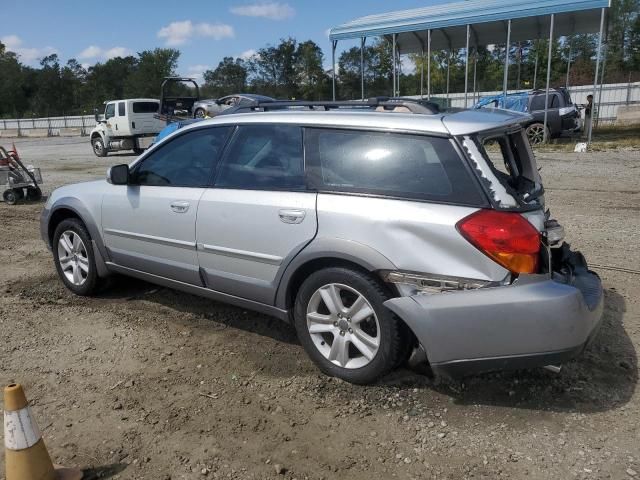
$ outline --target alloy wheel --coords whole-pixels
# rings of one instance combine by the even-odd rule
[[[527,135],[529,139],[531,145],[539,145],[545,142],[545,137],[544,133],[545,129],[543,125],[531,125],[527,130]]]
[[[58,243],[58,261],[62,272],[68,281],[76,286],[81,286],[86,282],[89,271],[89,260],[87,250],[85,244],[77,233],[71,230],[66,230],[60,237]]]
[[[380,346],[381,335],[379,322],[374,310],[366,297],[356,290],[346,285],[331,282],[315,291],[308,304],[306,316],[308,332],[315,346],[323,356],[334,364],[342,368],[353,369],[364,367],[372,361],[376,355]]]

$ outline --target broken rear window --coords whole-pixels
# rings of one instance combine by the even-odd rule
[[[523,130],[519,129],[515,131],[503,132],[495,132],[464,137],[463,144],[483,185],[487,190],[497,207],[509,209],[524,207],[539,206],[544,203],[541,179],[536,166],[535,158]]]

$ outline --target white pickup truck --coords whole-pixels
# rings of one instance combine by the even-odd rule
[[[160,101],[156,99],[137,98],[133,99],[116,100],[105,102],[104,114],[100,115],[96,112],[96,127],[91,131],[90,140],[95,156],[104,157],[110,152],[125,150],[132,150],[138,155],[151,144],[154,138],[165,125],[165,122],[156,117],[159,112]]]

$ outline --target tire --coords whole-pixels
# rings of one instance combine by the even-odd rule
[[[204,119],[206,117],[206,113],[204,109],[200,108],[199,108],[195,110],[194,114],[194,118],[200,118]]]
[[[3,200],[9,205],[15,205],[18,201],[19,200],[18,195],[16,191],[12,189],[8,189],[3,192]]]
[[[84,224],[77,218],[64,219],[56,228],[53,237],[52,247],[55,266],[59,276],[66,287],[75,294],[81,296],[89,296],[97,291],[99,284],[95,259],[90,236]],[[66,243],[60,243],[63,236]]]
[[[26,196],[27,200],[32,201],[38,201],[42,199],[42,192],[40,188],[38,187],[30,186],[28,187],[27,188],[27,192]]]
[[[91,141],[92,148],[94,153],[97,157],[106,157],[108,152],[107,151],[104,144],[103,140],[99,136],[95,136]]]
[[[529,141],[532,146],[539,145],[545,143],[545,137],[548,142],[549,138],[549,128],[545,127],[543,123],[536,122],[529,125],[526,129],[526,134]]]
[[[332,267],[315,272],[306,279],[298,291],[294,309],[294,320],[299,340],[309,356],[322,372],[355,384],[371,384],[397,366],[405,349],[401,346],[402,337],[401,322],[382,304],[390,297],[376,280],[368,275],[348,268]],[[330,309],[324,298],[336,300]]]

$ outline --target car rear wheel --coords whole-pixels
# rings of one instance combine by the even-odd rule
[[[545,143],[545,137],[548,142],[549,136],[549,131],[548,127],[545,127],[543,123],[533,123],[526,128],[526,133],[528,138],[531,145],[539,145]]]
[[[52,243],[55,265],[59,276],[67,288],[77,295],[84,296],[90,295],[96,291],[99,280],[90,236],[83,223],[79,219],[72,218],[62,221],[56,228]]]
[[[295,326],[301,343],[312,360],[327,375],[338,377],[351,383],[362,384],[371,383],[387,373],[398,364],[403,351],[401,347],[402,334],[399,320],[383,304],[389,297],[378,282],[370,276],[351,269],[335,267],[321,270],[309,276],[299,289],[294,310]]]
[[[204,109],[199,108],[195,110],[194,117],[195,118],[205,118],[206,114]]]
[[[93,138],[91,142],[94,154],[99,157],[106,157],[107,153],[103,140],[98,136],[94,138]]]

